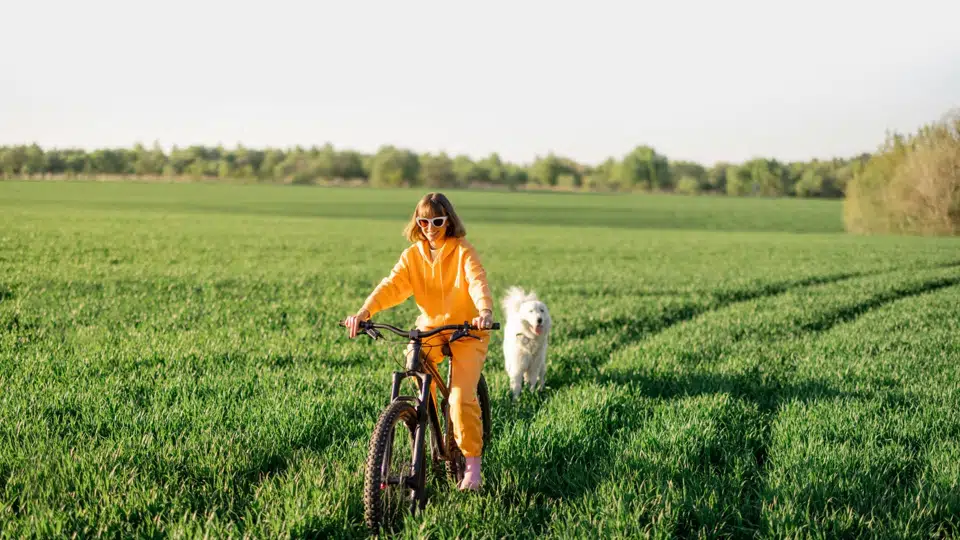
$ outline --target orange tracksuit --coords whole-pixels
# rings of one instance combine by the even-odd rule
[[[383,279],[365,301],[362,308],[368,310],[371,317],[378,312],[398,305],[413,295],[421,314],[417,320],[417,327],[423,330],[446,324],[461,324],[478,316],[481,309],[492,309],[493,303],[485,272],[475,248],[463,238],[447,237],[433,259],[427,241],[420,241],[405,249],[389,275]],[[482,452],[482,430],[481,415],[476,389],[488,348],[490,334],[486,331],[474,332],[481,340],[463,338],[449,344],[454,362],[450,388],[450,411],[456,441],[465,457],[479,457]],[[443,332],[423,342],[423,350],[428,360],[435,364],[442,360],[441,346],[449,337]],[[436,386],[431,389],[436,398]]]

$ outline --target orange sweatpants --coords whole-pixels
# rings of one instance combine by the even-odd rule
[[[489,342],[489,332],[470,332],[481,339],[467,337],[459,339],[449,344],[452,357],[452,370],[450,386],[449,407],[454,437],[464,457],[481,457],[483,447],[481,410],[476,390],[487,353]],[[437,366],[443,359],[442,345],[449,342],[449,333],[441,333],[424,340],[422,344],[422,351],[428,361]],[[431,386],[434,402],[439,406],[435,381]],[[407,352],[412,354],[412,346],[408,344]]]

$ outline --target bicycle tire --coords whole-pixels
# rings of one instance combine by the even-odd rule
[[[387,510],[384,498],[391,499],[390,487],[400,495],[399,501],[401,512],[409,510],[412,503],[416,500],[419,508],[424,504],[424,466],[418,473],[417,487],[406,490],[400,486],[389,486],[383,476],[382,465],[388,448],[393,452],[395,427],[401,422],[406,426],[405,432],[409,433],[410,461],[405,466],[411,466],[414,453],[415,437],[418,426],[416,409],[410,402],[396,401],[385,407],[378,420],[369,443],[364,482],[364,492],[365,522],[370,533],[376,535],[382,530],[391,528],[393,515],[386,515]]]
[[[448,475],[458,485],[463,478],[465,471],[465,458],[456,442],[453,432],[453,428],[448,407],[445,407],[446,425],[446,444],[449,459],[446,463]],[[481,453],[485,453],[492,436],[492,418],[488,388],[484,377],[481,373],[478,383],[477,394],[480,405],[483,437],[483,449]]]

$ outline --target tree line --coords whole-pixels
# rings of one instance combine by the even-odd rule
[[[843,197],[848,183],[869,162],[870,154],[824,160],[789,162],[760,157],[739,163],[718,162],[708,166],[691,161],[671,160],[648,145],[640,145],[619,159],[611,157],[599,164],[585,164],[553,153],[536,157],[530,164],[505,163],[496,152],[482,159],[443,153],[419,153],[386,144],[373,153],[334,148],[331,144],[309,147],[253,149],[238,145],[230,150],[221,146],[174,147],[167,153],[156,142],[149,148],[139,143],[130,148],[106,148],[89,151],[72,148],[42,148],[38,145],[0,146],[0,175],[7,179],[29,177],[139,177],[311,184],[338,180],[363,182],[376,187],[420,186],[432,188],[464,188],[488,186],[510,189],[554,188],[593,191],[640,191],[747,196]]]

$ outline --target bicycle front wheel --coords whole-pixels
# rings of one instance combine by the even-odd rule
[[[364,486],[365,522],[371,534],[377,534],[383,529],[390,529],[401,519],[405,511],[412,512],[421,501],[424,488],[423,470],[415,471],[413,462],[416,430],[418,425],[416,409],[409,402],[395,401],[382,412],[369,443]]]

